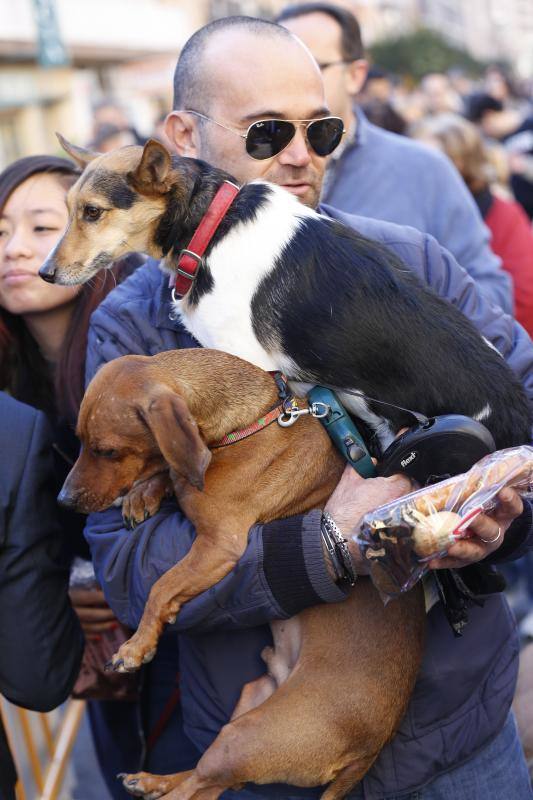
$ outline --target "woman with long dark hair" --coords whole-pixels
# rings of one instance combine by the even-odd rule
[[[51,156],[32,156],[15,162],[0,174],[0,387],[16,398],[46,413],[53,429],[56,486],[58,491],[78,454],[79,444],[75,434],[75,423],[84,388],[85,356],[89,319],[92,312],[111,289],[144,260],[138,256],[128,257],[83,286],[64,287],[46,283],[38,276],[38,270],[65,229],[68,219],[66,193],[80,175],[78,168],[68,160]],[[118,771],[135,771],[144,766],[154,772],[172,771],[166,761],[168,753],[179,751],[183,770],[193,767],[199,755],[184,735],[176,671],[178,638],[169,636],[155,659],[145,670],[142,694],[139,703],[100,699],[88,704],[95,749],[110,793],[117,800],[129,797],[115,777]],[[71,599],[86,636],[98,648],[121,632],[99,589],[71,589]],[[83,537],[84,516],[58,509],[65,550],[71,558],[77,555],[89,559],[89,552]],[[128,687],[114,685],[112,697],[123,697]],[[106,673],[105,680],[130,678],[134,677]],[[98,678],[96,689],[99,698],[103,698]]]
[[[85,354],[89,319],[92,312],[128,269],[123,263],[100,275],[86,286],[64,287],[47,284],[38,276],[38,270],[46,256],[63,233],[68,219],[66,193],[80,175],[79,168],[66,159],[52,156],[32,156],[16,161],[0,174],[0,386],[19,399],[46,412],[57,423],[70,429],[74,426],[84,389]]]
[[[97,276],[89,286],[64,287],[48,284],[39,277],[38,270],[64,231],[68,220],[66,197],[68,190],[80,176],[80,170],[70,161],[50,155],[38,155],[17,160],[0,174],[0,388],[15,398],[45,413],[52,431],[50,488],[57,494],[78,453],[79,444],[75,434],[76,419],[84,388],[85,354],[90,315],[109,291],[141,259],[130,259]],[[117,628],[118,624],[99,589],[93,587],[71,589],[71,599],[88,642],[99,642],[102,636]],[[55,504],[57,542],[53,548],[61,547],[66,565],[76,556],[89,560],[89,552],[83,536],[84,516],[60,508]],[[100,709],[98,702],[89,708],[95,740],[107,734],[105,721],[96,724]],[[121,710],[134,712],[123,705]]]

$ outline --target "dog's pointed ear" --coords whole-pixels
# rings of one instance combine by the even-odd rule
[[[146,404],[140,410],[141,415],[149,428],[163,456],[170,467],[198,490],[203,490],[205,473],[211,459],[211,453],[200,436],[197,423],[192,416],[185,400],[169,388],[163,387],[148,398]]]
[[[95,158],[102,154],[74,145],[66,140],[60,133],[56,132],[56,136],[62,147],[78,165],[84,168]]]
[[[143,152],[138,166],[130,175],[130,180],[135,189],[142,194],[163,194],[169,190],[168,178],[172,165],[171,155],[162,143],[154,139],[149,139],[144,146]]]

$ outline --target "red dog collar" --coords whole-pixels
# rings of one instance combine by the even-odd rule
[[[187,248],[181,251],[178,261],[173,293],[173,299],[178,299],[186,295],[193,283],[204,254],[220,223],[240,190],[236,185],[228,181],[224,181],[217,191],[212,201],[194,233]]]
[[[210,449],[217,449],[237,442],[254,434],[263,429],[282,416],[289,414],[292,407],[293,399],[289,388],[287,384],[287,379],[280,371],[268,371],[275,380],[281,402],[273,406],[260,418],[246,427],[227,434],[219,440],[210,445]]]

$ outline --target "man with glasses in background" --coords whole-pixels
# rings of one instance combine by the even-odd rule
[[[490,233],[460,175],[446,157],[406,137],[382,129],[371,123],[356,104],[356,99],[365,82],[368,72],[359,24],[350,10],[333,4],[312,2],[288,6],[280,12],[276,20],[303,41],[319,64],[326,89],[326,99],[331,113],[344,119],[347,135],[329,160],[321,200],[345,212],[411,226],[434,236],[471,275],[488,298],[510,314],[513,310],[511,277],[500,267],[500,259],[489,249]]]
[[[203,159],[243,182],[262,178],[279,185],[313,208],[318,202],[327,157],[341,141],[343,128],[326,104],[320,72],[308,51],[286,28],[261,20],[236,16],[215,21],[196,32],[182,49],[174,77],[174,109],[167,118],[166,133],[180,155]],[[427,652],[411,705],[400,732],[351,796],[380,798],[410,791],[450,770],[454,773],[453,790],[441,796],[462,800],[498,800],[505,795],[520,800],[530,797],[527,773],[509,709],[513,693],[517,660],[515,636],[502,597],[492,594],[483,607],[473,606],[463,639],[455,641],[440,602],[428,614]],[[236,568],[214,587],[185,605],[166,635],[180,634],[181,687],[186,732],[202,753],[231,716],[243,685],[265,673],[260,653],[271,641],[269,621],[294,615],[308,606],[345,599],[323,544],[320,511],[252,527],[247,549]],[[195,536],[191,525],[173,501],[165,502],[158,513],[132,531],[125,531],[119,507],[90,516],[86,531],[99,581],[116,616],[134,629],[138,625],[150,588],[158,577],[186,555]],[[440,294],[456,304],[490,339],[496,339],[504,357],[524,379],[529,396],[533,399],[533,352],[527,334],[481,296],[473,281],[432,237],[386,222],[346,215],[332,208],[319,209],[389,247]],[[92,316],[87,363],[89,379],[103,363],[126,353],[152,355],[160,351],[198,345],[175,318],[167,276],[152,261],[141,267],[109,295]],[[325,508],[345,534],[354,529],[364,512],[407,490],[404,478],[362,480],[349,466]],[[465,540],[454,545],[445,564],[438,560],[433,566],[463,567],[484,558],[513,557],[529,544],[530,520],[515,509],[501,525],[506,535],[492,545]],[[320,797],[320,790],[249,786],[238,792],[224,792],[224,799]],[[465,779],[458,766],[482,750],[480,792],[466,795],[454,791]],[[361,574],[366,571],[357,545],[351,553]],[[499,525],[486,516],[483,524],[495,526],[483,538],[494,539]]]

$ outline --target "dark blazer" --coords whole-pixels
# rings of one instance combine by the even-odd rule
[[[65,700],[71,690],[78,672],[83,646],[83,635],[68,598],[68,567],[57,518],[52,463],[51,434],[44,414],[11,398],[0,391],[0,693],[13,703],[38,711],[49,711]],[[16,774],[3,729],[0,722],[0,800],[12,800]]]

